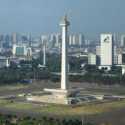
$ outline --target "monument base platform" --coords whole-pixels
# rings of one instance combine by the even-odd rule
[[[71,104],[70,98],[72,98],[70,97],[74,95],[79,91],[73,90],[69,90],[55,89],[44,89],[44,92],[47,94],[41,95],[36,95],[32,96],[34,95],[27,97],[27,99],[28,101],[39,102],[47,103],[60,104],[68,105]]]

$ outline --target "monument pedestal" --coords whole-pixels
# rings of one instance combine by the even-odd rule
[[[71,104],[70,98],[72,98],[70,96],[75,94],[76,93],[78,92],[75,90],[69,90],[55,89],[44,89],[45,94],[43,95],[37,96],[33,96],[27,97],[27,100],[37,102],[49,103],[54,104],[62,104],[67,105]]]

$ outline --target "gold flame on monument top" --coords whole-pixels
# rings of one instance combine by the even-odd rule
[[[62,16],[62,19],[60,25],[63,26],[67,25],[68,27],[70,25],[70,21],[69,23],[68,18],[66,14],[63,18]]]

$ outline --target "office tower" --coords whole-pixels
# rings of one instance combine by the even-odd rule
[[[32,60],[32,51],[31,47],[28,47],[27,50],[27,60],[30,60],[28,61]]]
[[[100,46],[96,46],[96,55],[99,56],[101,55],[101,47]]]
[[[73,45],[72,44],[72,35],[69,35],[69,46]]]
[[[55,35],[56,37],[55,47],[60,48],[61,46],[61,40],[62,42],[61,38],[61,34],[58,33]]]
[[[100,61],[101,49],[100,45],[96,46],[96,64],[99,65],[100,65]]]
[[[13,47],[13,51],[12,49],[13,56],[27,56],[27,50],[26,46],[22,45],[15,45],[14,43]]]
[[[9,44],[11,40],[10,36],[7,34],[6,36],[5,34],[4,45],[3,43],[4,47],[5,48],[9,48]]]
[[[18,34],[14,33],[12,35],[12,43],[13,45],[17,43],[17,35]]]
[[[114,54],[113,45],[113,38],[112,34],[101,34],[101,66],[103,67],[107,67],[105,68],[110,69],[113,64],[113,58]]]
[[[0,37],[0,52],[2,50],[4,41],[4,35],[1,34]]]
[[[122,65],[123,64],[122,59],[123,54],[122,56],[122,54],[118,54],[117,57],[117,63],[118,65]]]
[[[9,58],[4,57],[0,57],[0,68],[7,67],[11,66],[10,65],[10,61]]]
[[[56,43],[56,38],[55,34],[51,34],[50,37],[49,43],[50,42],[49,44],[50,48],[54,48]]]
[[[80,47],[84,47],[85,45],[84,35],[83,34],[79,34],[79,43]]]
[[[125,35],[122,35],[121,38],[121,46],[124,47],[125,47]]]
[[[43,44],[46,43],[46,48],[50,48],[49,38],[48,35],[42,35],[41,38],[41,45],[45,45]]]
[[[69,45],[72,46],[76,46],[81,47],[85,45],[84,36],[81,34],[71,34],[73,35],[69,35]]]
[[[96,65],[96,54],[92,53],[89,53],[88,56],[88,64],[91,65]]]
[[[78,39],[76,35],[71,36],[74,37],[72,39],[73,41],[72,42],[74,46],[77,45]]]
[[[32,47],[32,38],[30,33],[27,37],[29,43],[29,47]]]

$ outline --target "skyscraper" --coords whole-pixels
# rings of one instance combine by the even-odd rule
[[[80,47],[83,47],[85,44],[84,35],[83,34],[79,34],[79,43]]]
[[[121,38],[121,46],[124,47],[125,47],[125,35],[122,35]]]
[[[85,45],[84,37],[83,34],[71,34],[73,35],[69,35],[69,44],[70,46],[74,46],[81,47]]]
[[[113,64],[113,54],[114,56],[113,52],[114,54],[113,47],[113,38],[112,34],[101,34],[101,67],[107,68],[107,70],[110,69]]]
[[[88,56],[88,64],[91,65],[96,65],[96,54],[92,53],[89,53]]]
[[[17,42],[17,35],[18,34],[14,33],[12,35],[12,44],[16,44]]]

